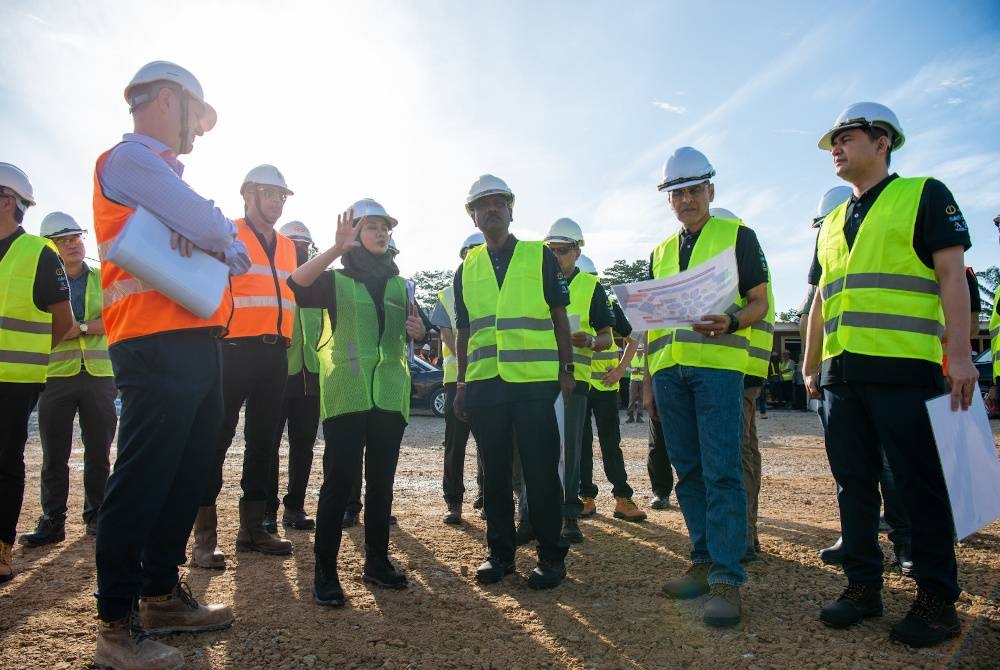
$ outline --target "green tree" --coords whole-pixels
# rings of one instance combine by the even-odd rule
[[[976,272],[981,299],[984,307],[983,312],[989,319],[989,310],[991,309],[1000,280],[1000,267],[994,266],[990,266],[985,271]]]
[[[649,260],[641,259],[631,262],[622,259],[618,259],[602,272],[601,282],[610,297],[615,297],[611,287],[618,284],[633,283],[649,279]]]
[[[776,313],[776,321],[792,323],[799,323],[801,316],[801,312],[796,308],[789,308],[789,309],[782,311]]]
[[[454,277],[454,270],[431,270],[417,272],[410,278],[416,283],[416,296],[419,304],[426,309],[432,309],[438,299],[438,293],[445,288],[452,285]]]

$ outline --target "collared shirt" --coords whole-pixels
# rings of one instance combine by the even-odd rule
[[[225,217],[213,201],[203,198],[181,179],[184,167],[172,150],[158,140],[142,134],[128,133],[123,136],[123,141],[111,151],[98,177],[104,194],[112,200],[128,207],[144,207],[168,227],[191,241],[195,246],[210,252],[222,252],[232,275],[244,274],[251,265],[247,249],[237,238],[237,231],[234,222]]]
[[[85,305],[87,286],[89,275],[89,267],[84,263],[80,274],[76,277],[72,277],[67,274],[69,284],[71,308],[76,322],[80,323],[85,320]]]
[[[58,254],[49,247],[44,247],[39,257],[33,289],[33,302],[39,310],[47,311],[50,306],[70,300],[70,290],[63,264]],[[4,258],[7,252],[17,238],[26,233],[22,227],[18,226],[12,234],[0,240],[0,262]]]

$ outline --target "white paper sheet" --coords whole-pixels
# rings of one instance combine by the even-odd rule
[[[563,487],[565,487],[565,406],[561,390],[556,397],[554,405],[554,409],[558,428],[560,449],[559,472],[560,481],[563,482]]]
[[[738,296],[738,272],[734,252],[729,249],[694,267],[667,278],[612,286],[622,309],[633,328],[638,331],[689,326],[699,321],[703,315],[725,313],[726,309],[735,302]]]
[[[1000,466],[992,433],[982,397],[976,392],[969,410],[953,412],[950,406],[950,396],[946,395],[929,400],[926,404],[948,491],[957,537],[963,539],[991,523],[1000,516]]]

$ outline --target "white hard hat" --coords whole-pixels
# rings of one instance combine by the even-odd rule
[[[731,219],[740,221],[743,220],[730,210],[720,207],[711,207],[709,211],[710,216],[721,219]]]
[[[431,348],[429,344],[424,344],[421,349],[423,351],[430,352],[431,350]]]
[[[816,214],[813,220],[812,227],[819,227],[822,222],[829,213],[838,206],[848,200],[853,195],[853,191],[849,186],[841,185],[832,188],[823,195],[817,205]]]
[[[76,221],[73,217],[65,213],[56,211],[45,216],[40,225],[40,235],[47,238],[52,239],[68,236],[82,234],[86,232]]]
[[[313,240],[310,232],[306,225],[299,221],[292,221],[282,225],[278,232],[294,242],[301,242],[313,244]]]
[[[882,104],[871,102],[859,102],[851,105],[841,112],[831,129],[821,137],[818,143],[818,148],[828,151],[832,149],[832,139],[835,134],[841,131],[854,128],[866,128],[870,126],[877,126],[889,131],[891,146],[892,150],[898,150],[904,143],[905,137],[897,117],[889,108]]]
[[[582,253],[576,262],[576,266],[581,272],[597,276],[598,272],[595,265],[591,259]]]
[[[571,219],[567,218],[560,218],[552,224],[544,240],[546,242],[554,242],[575,243],[580,247],[584,246],[584,239],[582,231],[579,225]]]
[[[509,206],[512,210],[515,198],[513,193],[503,180],[490,174],[483,174],[472,185],[467,196],[466,205],[467,212],[472,216],[472,203],[479,199],[490,195],[499,194],[507,196]]]
[[[18,208],[23,212],[27,207],[35,205],[33,197],[33,188],[26,174],[21,170],[12,164],[4,162],[0,162],[0,186],[16,195],[16,200]]]
[[[663,165],[661,182],[658,186],[659,191],[670,191],[707,182],[717,173],[703,153],[691,147],[681,147],[676,149]]]
[[[485,239],[482,233],[477,231],[477,232],[470,235],[464,241],[460,251],[460,257],[464,258],[464,255],[472,248],[481,245],[485,243]]]
[[[217,121],[217,114],[214,108],[205,101],[202,86],[191,72],[176,64],[166,61],[153,61],[141,67],[126,87],[123,95],[133,111],[138,106],[155,98],[160,89],[149,85],[159,82],[170,82],[180,86],[182,90],[203,105],[205,111],[199,118],[202,131],[207,132],[213,128]]]
[[[386,222],[391,230],[398,224],[398,220],[390,216],[386,211],[383,206],[373,199],[369,198],[365,198],[358,201],[351,205],[351,209],[353,209],[353,223],[365,217],[382,217]]]
[[[390,253],[393,257],[399,254],[400,251],[395,242],[394,239],[390,238],[387,246],[388,246],[387,252]]]
[[[253,184],[274,186],[280,188],[288,195],[294,195],[294,192],[289,189],[285,180],[281,172],[274,166],[267,164],[262,164],[250,170],[247,174],[241,186],[240,191],[242,196],[248,184]]]

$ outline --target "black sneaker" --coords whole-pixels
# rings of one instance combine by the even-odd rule
[[[822,608],[819,619],[827,626],[840,629],[859,624],[866,618],[879,617],[883,615],[883,606],[881,596],[881,586],[857,584],[849,584],[836,601],[827,604]]]
[[[502,581],[504,577],[515,572],[516,567],[514,560],[504,561],[491,556],[477,568],[475,578],[478,583],[485,584],[492,584]]]
[[[390,563],[386,562],[384,565],[374,566],[365,565],[363,572],[363,581],[383,588],[398,590],[407,588],[408,584],[408,580],[404,574],[396,570]]]
[[[961,625],[954,604],[943,598],[922,590],[918,587],[917,597],[905,618],[893,626],[890,632],[890,639],[914,647],[923,647],[932,646],[959,635],[961,631]]]
[[[64,519],[57,519],[44,515],[38,519],[35,531],[31,533],[22,534],[19,538],[19,543],[24,546],[30,548],[53,544],[61,542],[65,539],[65,523]]]
[[[344,595],[336,569],[324,569],[322,561],[317,558],[314,573],[314,600],[318,605],[332,607],[342,607],[345,603]]]
[[[290,509],[286,508],[283,513],[282,518],[282,525],[285,527],[300,530],[311,530],[315,529],[315,521],[310,517],[301,509]]]
[[[843,538],[839,537],[837,541],[832,545],[820,551],[819,553],[822,563],[830,565],[841,565],[843,561],[844,550],[843,549]]]
[[[529,587],[536,590],[549,589],[556,587],[563,581],[567,573],[564,561],[550,561],[541,559],[530,575],[527,581]]]

